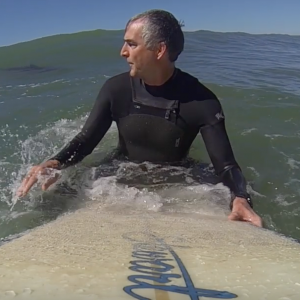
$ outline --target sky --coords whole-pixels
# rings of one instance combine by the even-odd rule
[[[0,46],[4,46],[55,34],[68,33],[98,29],[123,29],[128,19],[136,14],[149,9],[157,8],[167,10],[174,14],[176,18],[184,21],[185,25],[184,30],[188,31],[201,30],[206,30],[226,32],[268,33],[295,34],[300,35],[300,0],[183,0],[148,0],[64,0],[0,0]]]

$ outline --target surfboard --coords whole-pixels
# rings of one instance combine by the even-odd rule
[[[46,225],[39,227],[27,234],[0,247],[0,299],[65,299],[85,299],[143,300],[150,299],[162,300],[235,299],[282,299],[300,299],[300,244],[266,229],[261,229],[247,223],[227,221],[226,217],[202,215],[198,214],[144,211],[134,211],[117,206],[106,207],[95,202],[70,214],[65,215]]]

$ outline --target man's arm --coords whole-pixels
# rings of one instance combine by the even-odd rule
[[[204,121],[200,130],[202,136],[209,156],[214,167],[217,175],[221,177],[223,182],[231,191],[235,197],[247,198],[249,196],[246,189],[246,181],[238,164],[235,159],[225,126],[225,117],[219,100],[206,100],[204,105],[205,109],[203,116]]]
[[[25,178],[23,180],[21,185],[17,191],[17,196],[22,197],[26,195],[31,188],[38,180],[38,175],[51,175],[42,185],[42,190],[47,190],[49,186],[56,182],[59,177],[59,173],[53,173],[53,169],[62,169],[81,161],[86,156],[91,153],[104,136],[110,127],[112,123],[111,104],[112,100],[111,89],[112,85],[107,81],[105,82],[99,93],[93,108],[81,132],[56,155],[42,164],[32,167]]]
[[[230,189],[233,195],[232,200],[230,205],[231,213],[229,216],[229,220],[244,221],[249,222],[259,227],[262,227],[262,220],[253,210],[252,202],[246,188],[246,180],[238,164],[235,159],[232,149],[225,127],[225,117],[220,103],[218,99],[211,100],[202,101],[203,108],[202,111],[202,120],[203,122],[200,131],[206,146],[207,150],[216,172],[222,179],[223,183]]]
[[[112,102],[111,87],[110,82],[105,82],[98,95],[94,105],[90,114],[85,124],[80,133],[75,136],[61,151],[49,160],[55,160],[59,161],[60,165],[60,169],[66,168],[79,162],[92,152],[94,149],[102,139],[110,127],[112,123],[111,102]]]

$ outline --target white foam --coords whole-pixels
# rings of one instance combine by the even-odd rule
[[[157,184],[155,183],[151,184],[151,179],[156,183],[154,173],[149,172],[148,185],[138,184],[137,179],[144,180],[138,165],[131,163],[121,163],[116,176],[103,177],[89,183],[84,192],[87,197],[100,202],[106,205],[111,205],[120,204],[125,206],[129,206],[134,210],[139,209],[172,211],[173,212],[191,212],[208,215],[220,215],[224,216],[228,215],[229,210],[230,194],[229,189],[222,184],[213,185],[207,184],[191,183],[194,185],[189,185],[185,182],[172,184],[165,182]],[[177,174],[172,167],[165,167],[172,180],[172,173],[178,176],[178,174],[186,176],[182,167],[180,172],[180,168],[177,168]],[[148,167],[155,169],[155,165],[147,164]],[[161,177],[159,173],[155,174],[159,177]],[[143,176],[147,177],[148,173]]]
[[[130,206],[134,209],[147,208],[145,209],[156,211],[162,206],[162,198],[156,193],[150,192],[145,189],[140,190],[134,187],[130,187],[117,184],[115,175],[111,177],[107,177],[101,178],[93,182],[91,188],[86,190],[85,192],[88,197],[94,200],[98,200],[105,204],[121,204],[125,206]]]
[[[257,128],[249,128],[251,129],[246,129],[242,131],[241,135],[246,135],[254,131],[257,131]]]

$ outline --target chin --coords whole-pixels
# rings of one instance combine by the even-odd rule
[[[136,71],[132,69],[130,71],[130,76],[133,77],[138,77],[138,75]]]

